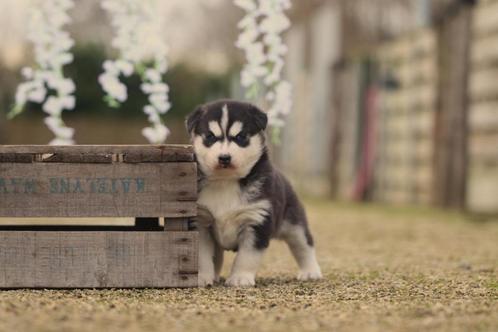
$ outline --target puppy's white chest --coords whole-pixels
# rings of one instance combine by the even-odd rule
[[[233,212],[242,208],[247,202],[243,199],[238,182],[234,181],[213,181],[206,185],[199,194],[198,203],[207,207],[212,214],[217,219],[223,219],[223,217]]]
[[[212,181],[205,186],[199,194],[198,203],[206,207],[211,213],[215,219],[215,234],[220,245],[227,249],[231,249],[237,247],[237,239],[241,225],[233,219],[234,215],[239,211],[245,208],[248,203],[241,193],[239,185],[237,181]]]

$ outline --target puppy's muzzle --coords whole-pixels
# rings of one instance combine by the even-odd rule
[[[231,156],[229,155],[220,155],[218,158],[219,167],[220,166],[224,168],[228,168],[231,164]]]

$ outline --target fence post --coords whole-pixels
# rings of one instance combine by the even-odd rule
[[[446,10],[437,25],[439,54],[438,63],[439,72],[438,93],[438,104],[436,118],[435,135],[434,200],[436,204],[444,207],[465,208],[465,200],[467,169],[467,137],[468,87],[470,63],[469,59],[470,55],[472,2],[459,0],[453,2]]]
[[[335,63],[331,71],[331,79],[334,83],[334,87],[331,96],[332,111],[331,122],[331,131],[329,157],[330,167],[329,172],[330,194],[331,198],[338,198],[339,189],[339,183],[338,179],[339,175],[340,141],[340,125],[342,118],[344,99],[342,95],[342,89],[344,85],[346,73],[346,64],[344,58]]]

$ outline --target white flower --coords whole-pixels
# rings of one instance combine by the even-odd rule
[[[120,71],[114,61],[108,60],[106,60],[103,64],[104,71],[108,74],[110,75],[117,76],[119,75]]]
[[[236,47],[243,49],[250,47],[258,38],[259,34],[258,30],[256,28],[252,29],[248,29],[241,33],[236,43]]]
[[[118,77],[114,76],[109,73],[104,73],[99,76],[98,80],[99,82],[107,93],[109,95],[113,98],[121,102],[126,101],[127,97],[127,89],[125,85],[119,81]]]
[[[285,81],[281,81],[275,88],[275,102],[274,104],[280,114],[286,115],[291,112],[292,104],[292,86],[289,82]]]
[[[61,98],[61,104],[62,104],[64,109],[70,110],[74,109],[76,100],[74,96],[64,96],[62,97]]]
[[[238,23],[238,27],[242,30],[235,45],[244,51],[247,62],[241,72],[241,84],[252,93],[256,92],[261,81],[266,87],[265,99],[271,104],[268,111],[269,124],[274,127],[282,127],[284,123],[282,117],[288,114],[292,107],[292,88],[289,82],[282,80],[282,72],[284,65],[283,58],[287,52],[287,48],[283,42],[280,34],[290,27],[290,21],[283,12],[291,6],[290,0],[239,0],[234,3],[246,11],[246,16]]]
[[[271,34],[269,33],[278,34],[286,30],[290,27],[290,22],[288,18],[282,13],[278,13],[271,16],[267,16],[266,18],[261,21],[260,28],[261,32]]]
[[[258,65],[263,64],[266,60],[267,58],[264,52],[264,46],[261,42],[256,42],[248,47],[247,50],[247,56],[251,58],[251,65]]]
[[[149,105],[145,105],[143,109],[145,114],[149,115],[155,113],[157,113],[156,109],[153,107]]]
[[[56,137],[50,144],[74,144],[72,138],[74,130],[65,126],[60,116],[63,110],[72,110],[75,105],[75,99],[72,95],[76,89],[73,80],[63,77],[63,67],[73,61],[73,55],[69,52],[74,43],[68,32],[63,30],[63,26],[71,21],[70,17],[67,12],[73,5],[73,0],[33,0],[27,25],[27,36],[34,46],[34,54],[37,65],[36,69],[25,67],[20,71],[26,81],[19,85],[16,94],[17,109],[21,109],[28,100],[42,105],[42,109],[49,115],[44,121]]]
[[[40,87],[39,88],[35,88],[35,89],[30,91],[27,97],[27,99],[33,102],[37,103],[41,103],[45,100],[47,92],[45,88],[44,87]]]
[[[50,97],[49,97],[45,103],[44,102],[43,109],[44,111],[52,116],[60,116],[61,113],[63,109],[63,105],[61,101],[62,100],[56,97],[52,96]]]
[[[156,112],[149,114],[148,117],[148,121],[152,123],[160,122],[161,120],[159,114]]]
[[[149,101],[154,108],[157,109],[158,112],[162,114],[166,113],[170,108],[170,104],[167,100],[164,94],[153,94],[149,96]]]
[[[28,67],[25,67],[21,69],[21,73],[24,78],[28,80],[32,79],[34,75],[34,72],[32,68]]]
[[[63,140],[71,140],[74,134],[74,129],[65,126],[64,124],[59,117],[54,117],[50,116],[50,117],[45,118],[44,122],[52,131],[56,133],[56,137]]]
[[[249,12],[253,11],[257,8],[256,4],[254,0],[235,0],[234,2],[236,5]]]
[[[143,129],[142,132],[143,136],[147,138],[149,142],[156,144],[158,144],[164,142],[169,134],[169,132],[168,128],[161,124],[157,124],[152,127],[148,127]]]
[[[59,79],[61,80],[57,80],[55,84],[56,86],[55,88],[58,90],[59,94],[63,95],[67,95],[72,94],[75,90],[75,85],[73,81],[69,79]],[[75,106],[68,108],[71,109]]]
[[[161,81],[161,74],[158,70],[154,69],[147,69],[145,73],[146,78],[150,81],[154,83],[157,83]]]
[[[148,83],[142,83],[141,86],[142,91],[147,94],[160,93],[168,93],[169,91],[169,86],[163,83],[156,83],[152,84]]]
[[[52,67],[57,68],[57,67],[61,67],[70,63],[73,61],[73,55],[69,53],[65,52],[52,56],[48,56],[51,58],[47,59],[47,63]]]
[[[116,68],[122,73],[126,76],[130,76],[133,72],[134,70],[133,65],[131,62],[124,60],[117,60],[116,63]]]
[[[137,70],[142,79],[141,90],[148,95],[149,105],[144,106],[144,112],[148,117],[151,127],[145,128],[141,133],[152,143],[163,143],[169,132],[162,122],[160,114],[165,114],[171,107],[168,97],[169,87],[162,82],[162,78],[167,69],[167,48],[162,38],[162,30],[160,18],[152,5],[158,1],[126,0],[104,0],[101,5],[109,14],[115,33],[111,45],[119,51],[119,58],[115,61],[106,60],[103,65],[105,71],[99,77],[99,82],[107,95],[111,96],[114,101],[124,102],[127,98],[126,86],[120,82],[120,75],[129,76]]]

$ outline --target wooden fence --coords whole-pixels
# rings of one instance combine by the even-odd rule
[[[334,100],[335,107],[334,126],[332,132],[336,133],[333,138],[331,156],[331,164],[334,168],[331,177],[331,188],[334,188],[334,193],[340,197],[347,198],[351,198],[356,178],[359,154],[358,151],[360,143],[359,138],[360,134],[361,112],[361,104],[360,106],[361,94],[360,81],[361,65],[355,62],[344,63],[334,69],[334,78],[336,85]]]
[[[468,152],[467,207],[471,210],[482,212],[498,212],[498,0],[482,0],[475,10],[473,16],[471,53],[470,60],[471,65],[469,87],[469,125]]]
[[[384,88],[380,91],[377,132],[378,144],[376,151],[377,158],[374,176],[375,188],[373,194],[374,199],[391,202],[406,203],[427,203],[431,201],[433,174],[432,170],[434,151],[434,122],[437,100],[437,59],[436,36],[435,32],[431,30],[424,30],[397,41],[391,42],[381,47],[377,54],[380,68],[380,78],[384,83]],[[396,86],[386,87],[387,80],[394,80],[390,84]]]
[[[351,197],[403,204],[435,204],[441,206],[465,209],[479,213],[498,213],[498,0],[483,0],[476,6],[457,4],[448,9],[448,13],[433,27],[423,29],[384,44],[365,56],[365,60],[375,58],[366,79],[362,65],[364,60],[348,60],[333,73],[340,89],[336,90],[334,132],[337,132],[332,153],[333,168],[332,183],[339,197],[347,198]],[[359,186],[366,176],[367,183],[362,195],[355,195]],[[373,167],[364,161],[374,156]],[[372,90],[377,91],[372,107]],[[373,138],[373,143],[364,137]]]

